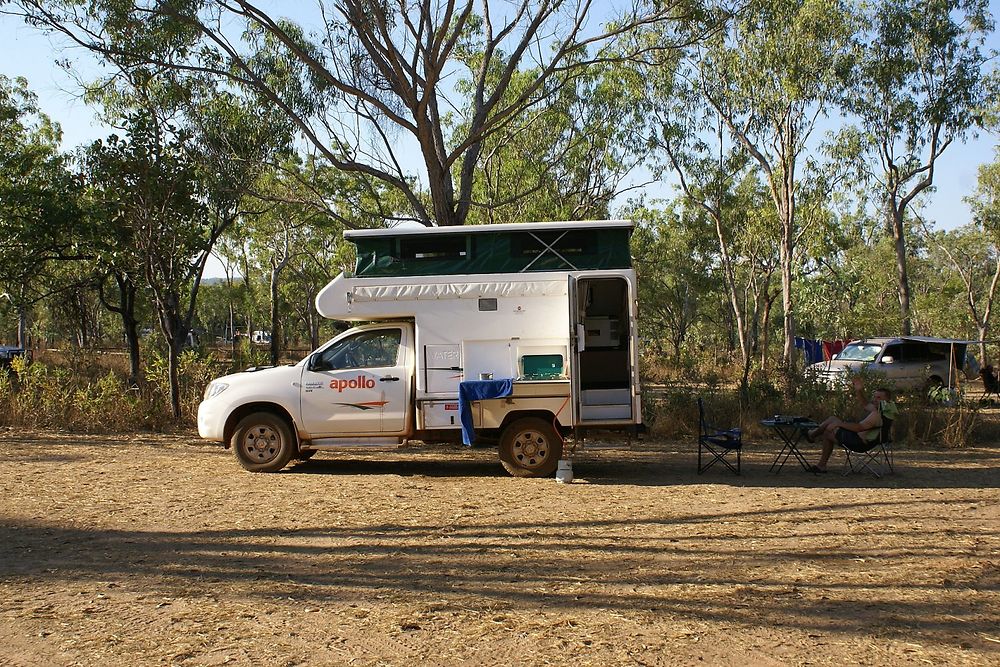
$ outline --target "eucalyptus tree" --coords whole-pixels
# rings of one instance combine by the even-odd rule
[[[51,261],[81,259],[87,256],[81,247],[79,184],[69,169],[68,158],[59,151],[61,129],[39,110],[37,99],[24,79],[10,79],[0,74],[0,296],[16,310],[18,319],[17,332],[19,346],[27,346],[28,313],[31,306],[55,291],[72,288],[72,284],[47,275]]]
[[[251,214],[248,193],[266,165],[277,155],[287,151],[291,140],[289,124],[272,110],[255,108],[219,82],[203,74],[175,71],[154,71],[114,60],[117,72],[88,86],[88,100],[101,105],[105,120],[124,129],[124,138],[112,135],[107,142],[97,142],[86,151],[96,197],[108,213],[104,231],[106,265],[119,287],[119,305],[104,304],[120,314],[134,335],[135,324],[129,313],[134,306],[137,275],[150,291],[160,330],[166,343],[172,411],[179,417],[180,406],[177,370],[179,352],[189,340],[205,266],[222,234],[242,216]],[[138,377],[136,342],[128,332],[134,379]]]
[[[342,324],[325,320],[316,311],[315,300],[320,290],[330,282],[340,270],[351,268],[355,259],[352,245],[335,236],[330,236],[321,230],[305,229],[299,239],[299,252],[292,257],[288,266],[289,277],[284,283],[285,301],[306,334],[310,349],[315,349],[320,345],[323,329],[341,330]]]
[[[483,141],[480,164],[471,193],[471,210],[467,221],[471,223],[505,223],[529,220],[566,220],[599,219],[608,217],[612,201],[623,192],[640,187],[625,180],[647,156],[642,133],[636,130],[644,123],[645,107],[636,100],[636,81],[641,75],[636,69],[615,63],[600,63],[592,66],[564,85],[547,100],[514,119],[504,128]],[[526,71],[513,78],[508,87],[507,98],[516,98],[536,74]],[[461,123],[449,129],[449,135],[460,136],[466,132],[465,119],[454,114],[449,120]],[[459,92],[468,95],[474,93],[468,85],[459,85]]]
[[[632,250],[640,279],[638,296],[643,313],[641,337],[658,345],[665,337],[670,345],[670,355],[675,363],[680,361],[682,350],[691,329],[699,318],[700,305],[711,291],[712,278],[709,266],[712,260],[710,239],[698,225],[684,224],[681,218],[692,213],[691,209],[679,205],[663,210],[636,207],[628,212],[637,223],[632,240]]]
[[[269,306],[270,344],[269,354],[272,365],[278,365],[283,342],[286,338],[281,316],[281,277],[296,255],[304,252],[303,237],[311,234],[312,228],[330,227],[328,220],[319,209],[302,205],[295,191],[300,182],[298,176],[281,178],[282,172],[271,172],[264,175],[256,188],[258,196],[268,201],[259,214],[245,217],[244,224],[240,226],[249,254],[255,261],[258,270],[267,277],[267,290]],[[286,165],[282,170],[286,174],[298,168],[294,165]]]
[[[984,363],[987,359],[986,341],[989,337],[994,306],[1000,279],[1000,150],[996,161],[979,166],[977,189],[967,200],[972,208],[974,219],[973,224],[953,231],[936,233],[934,247],[947,258],[947,263],[959,278],[963,287],[964,300],[980,341],[980,353]]]
[[[665,63],[673,79],[653,90],[659,101],[665,96],[680,95],[685,103],[678,108],[682,121],[671,121],[655,135],[656,143],[675,154],[670,163],[676,171],[691,174],[692,159],[717,162],[720,149],[723,160],[711,173],[727,169],[725,153],[737,147],[755,167],[767,189],[778,219],[784,365],[790,366],[794,355],[795,305],[793,290],[795,251],[800,232],[796,203],[801,191],[801,171],[807,168],[803,163],[819,119],[825,115],[844,87],[854,26],[851,9],[837,0],[756,0],[742,7],[724,28],[703,43],[692,47],[680,63]],[[699,133],[716,132],[720,126],[724,141],[698,144]]]
[[[179,386],[177,377],[179,352],[188,338],[202,273],[211,249],[221,232],[217,219],[209,216],[198,176],[198,163],[192,158],[186,134],[164,124],[149,112],[136,112],[125,119],[126,136],[113,135],[87,148],[88,172],[93,187],[109,212],[117,233],[126,234],[128,238],[121,238],[127,253],[120,261],[126,270],[142,276],[144,286],[150,290],[159,326],[167,348],[171,406],[175,418],[180,416]]]
[[[663,165],[659,170],[673,173],[684,201],[701,213],[693,218],[707,223],[715,242],[717,262],[726,303],[730,311],[742,363],[744,384],[750,370],[755,331],[759,331],[761,305],[771,303],[763,298],[762,281],[766,285],[773,270],[767,272],[758,260],[766,261],[771,252],[756,252],[767,247],[769,239],[774,249],[778,248],[778,239],[775,235],[753,238],[764,230],[759,227],[752,228],[749,221],[755,203],[746,198],[755,191],[756,173],[750,169],[749,156],[740,145],[727,141],[725,128],[717,114],[703,104],[696,89],[683,86],[669,78],[663,84],[670,94],[658,87],[650,109],[654,122],[648,142]],[[709,124],[713,114],[717,124],[713,129]],[[758,244],[750,243],[751,239],[764,241]],[[663,98],[668,96],[674,101],[669,103]],[[738,269],[753,266],[749,271]]]
[[[317,293],[336,273],[343,262],[328,262],[335,254],[327,251],[342,244],[341,236],[344,230],[381,226],[401,202],[395,193],[332,167],[322,157],[294,155],[277,162],[262,172],[247,194],[253,213],[244,215],[228,232],[220,249],[227,260],[242,267],[249,291],[255,289],[253,276],[266,276],[266,288],[271,336],[270,353],[272,364],[277,364],[284,341],[283,300],[291,304],[309,332],[310,341],[317,342],[319,324],[315,315],[313,301]],[[282,286],[288,271],[305,291],[304,299],[291,298]],[[322,283],[317,285],[315,265],[323,257]]]
[[[843,101],[843,109],[857,120],[853,129],[859,149],[858,162],[880,189],[882,211],[894,242],[896,278],[902,333],[912,333],[910,280],[907,265],[906,213],[916,197],[933,186],[937,161],[946,149],[984,123],[986,107],[996,95],[986,69],[992,56],[983,48],[984,40],[994,27],[987,0],[882,0],[866,5],[856,65]]]
[[[978,225],[974,224],[962,228],[936,233],[933,238],[933,254],[941,258],[940,264],[950,270],[960,281],[962,299],[980,342],[980,354],[985,364],[987,357],[986,342],[989,336],[994,304],[1000,279],[1000,248],[997,244],[997,238]]]
[[[539,106],[595,62],[624,56],[617,50],[637,28],[657,24],[682,27],[688,3],[678,0],[628,2],[622,9],[595,6],[592,0],[523,0],[499,4],[485,0],[427,0],[374,3],[363,0],[320,1],[314,13],[298,23],[245,0],[174,2],[19,0],[13,4],[33,24],[55,31],[122,67],[146,67],[200,72],[223,78],[259,102],[279,109],[332,166],[396,189],[405,197],[407,209],[398,213],[426,224],[453,225],[465,223],[484,143]],[[447,113],[462,115],[462,132],[448,135],[445,120]],[[458,78],[469,81],[469,93],[460,101],[453,89]],[[506,94],[515,78],[525,78],[516,95]],[[674,47],[674,42],[651,47],[638,45],[634,51]],[[476,53],[475,59],[459,59],[458,52]]]

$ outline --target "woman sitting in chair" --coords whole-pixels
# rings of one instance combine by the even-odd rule
[[[880,387],[874,392],[870,400],[865,397],[863,378],[854,376],[852,383],[857,400],[866,412],[866,416],[858,422],[848,422],[834,416],[829,417],[812,430],[805,434],[810,443],[821,437],[823,445],[821,456],[817,464],[811,467],[811,472],[822,473],[827,472],[827,463],[838,442],[853,451],[864,451],[878,443],[881,436],[883,417],[888,420],[894,420],[898,411],[892,400],[892,393],[888,388]]]

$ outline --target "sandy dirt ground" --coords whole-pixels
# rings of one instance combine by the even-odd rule
[[[691,443],[605,443],[575,458],[576,484],[506,477],[491,450],[417,446],[405,450],[325,454],[272,475],[245,474],[229,452],[187,436],[111,437],[0,429],[0,665],[649,665],[1000,664],[1000,448],[898,451],[896,474],[890,477],[811,475],[789,465],[777,476],[766,471],[777,445],[764,440],[749,444],[742,478],[717,468],[697,477]]]

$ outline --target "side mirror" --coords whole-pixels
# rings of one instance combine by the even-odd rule
[[[831,357],[831,361],[837,359],[839,355],[835,353]]]
[[[883,356],[879,363],[890,364],[894,362],[894,358],[891,356]]]
[[[307,369],[311,371],[320,371],[327,370],[326,365],[323,361],[321,353],[315,352],[310,355],[307,365]]]

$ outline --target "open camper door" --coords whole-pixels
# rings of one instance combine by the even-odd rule
[[[570,344],[569,348],[568,372],[570,379],[571,398],[570,403],[570,425],[578,425],[580,387],[580,370],[581,353],[585,345],[585,333],[580,312],[578,286],[578,281],[573,275],[569,275],[567,288],[569,315],[569,336]]]
[[[575,426],[595,425],[600,426],[634,424],[642,418],[638,414],[635,357],[635,315],[633,291],[628,274],[587,272],[570,277],[569,288],[570,315],[573,365],[571,372]]]

